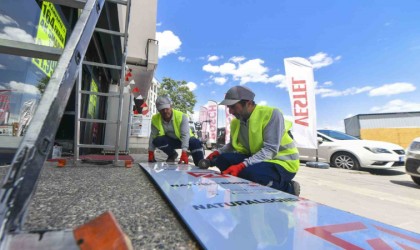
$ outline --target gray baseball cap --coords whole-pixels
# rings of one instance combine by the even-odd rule
[[[159,111],[166,108],[170,108],[171,106],[171,101],[169,97],[165,96],[159,96],[156,100],[156,107],[158,111]]]
[[[224,100],[219,104],[221,105],[225,105],[229,106],[235,104],[241,100],[254,100],[255,95],[249,88],[242,86],[235,86],[231,88],[230,88],[226,94]]]

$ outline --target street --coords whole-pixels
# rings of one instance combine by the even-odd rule
[[[394,169],[382,170],[373,170],[357,171],[340,169],[336,168],[322,169],[311,168],[301,164],[300,170],[295,178],[301,185],[301,196],[310,200],[336,208],[385,223],[418,233],[420,233],[420,186],[416,185],[404,171],[404,167],[399,167]]]

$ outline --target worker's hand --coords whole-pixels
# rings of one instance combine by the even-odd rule
[[[180,159],[178,163],[179,164],[183,163],[188,164],[188,155],[186,151],[182,151]]]
[[[221,173],[225,174],[229,174],[234,176],[238,176],[241,171],[246,167],[244,163],[238,163],[240,164],[232,165],[224,171]]]
[[[208,155],[206,159],[213,160],[213,158],[219,156],[220,155],[219,151],[215,150],[217,151],[214,151],[210,154]]]
[[[156,162],[154,154],[154,151],[148,151],[148,162]]]

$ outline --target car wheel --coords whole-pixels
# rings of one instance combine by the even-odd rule
[[[417,184],[420,185],[420,177],[412,176],[411,175],[412,180]]]
[[[349,153],[343,152],[339,152],[335,154],[334,154],[332,158],[332,162],[331,162],[333,166],[345,169],[354,170],[358,170],[360,167],[360,165],[356,157]]]

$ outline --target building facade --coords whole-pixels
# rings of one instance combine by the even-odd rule
[[[420,136],[420,112],[408,112],[388,113],[366,114],[360,114],[344,119],[346,133],[361,139],[365,139],[383,141],[394,143],[406,148],[414,138]]]
[[[2,46],[12,41],[17,46],[22,44],[29,47],[33,44],[47,46],[53,48],[64,49],[81,12],[80,9],[44,1],[28,0],[3,0],[0,6],[0,80],[0,157],[4,161],[0,163],[9,163],[28,127],[49,80],[55,69],[57,61],[41,59],[37,58],[36,51],[26,56],[9,53]],[[157,41],[155,41],[157,4],[156,0],[148,1],[140,1],[132,1],[129,31],[127,65],[133,69],[132,78],[135,82],[134,87],[140,90],[146,98],[148,90],[152,84],[153,75],[157,65]],[[91,94],[81,96],[80,105],[76,107],[76,91],[74,87],[61,120],[49,122],[60,123],[54,142],[61,144],[65,152],[71,154],[74,148],[76,108],[79,108],[81,118],[104,120],[109,119],[110,107],[108,97]],[[122,65],[123,57],[123,46],[121,37],[103,33],[94,32],[86,53],[84,60],[103,64]],[[81,89],[86,91],[107,93],[120,83],[121,76],[118,70],[88,65],[82,65],[82,74]],[[106,1],[96,27],[117,32],[124,32],[126,7]],[[106,124],[98,122],[80,122],[80,144],[104,144],[106,128]],[[95,153],[99,149],[84,149],[82,153]],[[125,118],[121,126],[129,127],[129,119]],[[133,112],[130,106],[124,112]],[[135,98],[138,93],[130,93]]]
[[[149,114],[150,118],[152,116],[158,112],[155,103],[158,95],[158,91],[160,86],[160,84],[156,78],[154,78],[151,85],[147,99],[147,103],[149,108]]]

